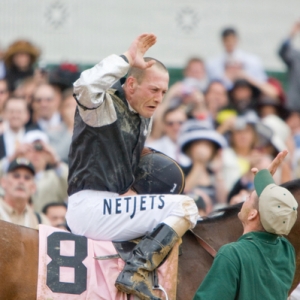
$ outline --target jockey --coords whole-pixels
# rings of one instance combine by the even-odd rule
[[[120,291],[136,295],[142,299],[158,299],[153,293],[147,279],[148,272],[154,270],[163,260],[174,245],[187,230],[194,227],[197,221],[198,213],[194,200],[188,196],[170,194],[175,191],[180,191],[176,183],[171,186],[168,194],[159,194],[137,195],[132,189],[140,190],[140,186],[134,185],[136,173],[146,138],[151,129],[152,116],[167,90],[169,79],[168,71],[162,63],[152,58],[143,58],[146,51],[157,42],[154,34],[142,34],[134,40],[128,50],[122,55],[110,55],[92,68],[83,72],[80,77],[74,84],[74,96],[78,104],[75,115],[74,131],[69,156],[69,196],[67,216],[68,225],[73,233],[97,240],[124,241],[146,235],[134,249],[123,270],[116,280],[116,286]],[[121,80],[127,73],[127,78],[125,82]],[[171,168],[169,176],[173,176]],[[138,182],[143,182],[142,177]]]

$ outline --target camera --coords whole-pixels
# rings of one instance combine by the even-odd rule
[[[43,149],[43,145],[39,142],[35,142],[37,143],[33,143],[35,144],[33,145],[35,150],[38,151],[42,151]]]

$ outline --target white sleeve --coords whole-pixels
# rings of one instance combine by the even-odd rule
[[[82,72],[79,79],[74,83],[74,91],[80,104],[88,108],[97,108],[104,101],[105,93],[109,88],[121,78],[125,76],[129,69],[130,65],[121,57],[113,54],[104,59],[92,68]]]

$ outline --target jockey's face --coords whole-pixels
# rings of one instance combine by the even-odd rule
[[[166,92],[168,88],[169,76],[166,71],[162,70],[155,66],[153,66],[146,70],[144,75],[140,83],[135,78],[131,77],[128,78],[126,84],[126,96],[127,100],[132,108],[143,117],[148,118],[152,117],[159,104],[161,103]]]
[[[8,173],[6,177],[3,178],[2,185],[4,189],[5,193],[5,199],[13,201],[16,200],[20,199],[28,201],[35,191],[35,187],[34,176],[27,168],[19,167],[21,168],[16,169],[13,171]]]

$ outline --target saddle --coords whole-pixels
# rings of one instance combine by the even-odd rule
[[[95,241],[82,236],[75,235],[65,231],[52,227],[44,225],[39,225],[39,259],[37,300],[48,299],[67,300],[84,300],[88,299],[99,300],[128,300],[127,295],[118,291],[114,285],[116,279],[133,249],[140,240],[134,240],[122,242]],[[163,299],[176,300],[176,294],[177,277],[178,265],[178,256],[179,242],[173,249],[165,262],[149,275],[149,281],[152,281],[154,289],[159,289],[158,295]]]
[[[133,249],[139,242],[141,239],[142,238],[137,238],[139,239],[136,239],[128,241],[116,242],[112,242],[115,248],[119,255],[124,261],[128,260]]]

